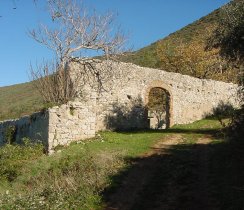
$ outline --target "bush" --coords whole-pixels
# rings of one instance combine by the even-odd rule
[[[15,142],[15,138],[16,128],[14,125],[12,125],[8,127],[5,132],[5,143],[10,144],[14,143]]]
[[[120,155],[102,152],[98,154],[93,154],[85,149],[79,153],[75,154],[66,154],[59,157],[59,153],[53,156],[54,160],[47,169],[40,172],[34,176],[31,176],[24,182],[26,190],[16,193],[14,190],[4,194],[0,195],[0,209],[95,209],[101,202],[99,195],[102,191],[110,182],[109,177],[117,172],[123,164],[123,161]]]
[[[240,144],[244,145],[243,136],[244,138],[244,106],[242,106],[242,108],[236,112],[235,117],[234,115],[233,121],[228,130],[228,135],[231,141],[234,141],[239,143]]]
[[[5,146],[1,147],[0,148],[0,183],[3,182],[11,182],[15,180],[17,176],[21,174],[21,170],[22,166],[26,163],[27,160],[32,160],[38,158],[42,155],[43,155],[43,145],[39,143],[30,143],[29,141],[25,140],[23,145],[14,145],[6,144]]]

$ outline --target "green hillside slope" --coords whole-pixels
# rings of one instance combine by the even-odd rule
[[[227,60],[221,57],[220,49],[208,49],[209,38],[213,37],[214,32],[219,23],[219,20],[223,20],[226,15],[226,11],[234,4],[240,4],[239,0],[235,0],[225,6],[225,9],[221,8],[216,10],[204,17],[169,35],[163,39],[159,40],[154,43],[139,50],[127,54],[121,59],[125,62],[133,63],[140,66],[161,69],[168,71],[182,73],[201,78],[220,80],[227,82],[237,82],[237,77],[236,77],[238,69]],[[194,69],[198,65],[199,68],[197,73],[189,69]],[[207,69],[210,68],[206,74],[203,68]],[[196,59],[202,55],[201,59]],[[175,66],[179,68],[170,68]],[[189,67],[190,60],[192,62]],[[168,57],[174,57],[171,59]],[[208,59],[210,63],[207,63]],[[203,64],[202,59],[205,63]],[[174,65],[167,65],[172,64]]]
[[[205,34],[205,30],[209,25],[213,25],[216,24],[217,20],[219,17],[220,13],[220,9],[217,9],[208,15],[194,22],[175,32],[171,34],[165,38],[157,41],[156,42],[137,51],[130,53],[127,54],[122,60],[126,62],[130,62],[141,66],[153,68],[160,68],[160,60],[158,56],[156,51],[160,44],[167,41],[168,42],[175,46],[178,44],[178,40],[181,40],[186,43],[192,40],[192,38],[198,35],[199,34]]]
[[[38,91],[34,89],[31,83],[22,83],[24,84],[12,85],[13,86],[0,87],[0,122],[1,120],[17,118],[21,116],[29,114],[38,110],[42,108],[42,102]]]

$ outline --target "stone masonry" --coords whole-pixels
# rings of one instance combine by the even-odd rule
[[[12,141],[12,142],[21,143],[22,139],[25,137],[27,137],[33,140],[38,140],[43,141],[43,143],[47,144],[46,140],[48,139],[48,112],[37,112],[39,113],[35,113],[30,116],[25,116],[19,119],[12,120],[8,120],[1,122],[0,123],[0,145],[4,144],[8,139]]]
[[[67,145],[71,143],[71,142],[94,137],[95,135],[95,125],[96,119],[95,108],[96,98],[91,98],[90,102],[89,100],[89,105],[85,103],[77,102],[70,102],[59,107],[54,107],[48,110],[49,115],[48,138],[48,145],[49,151],[59,145]]]
[[[175,124],[184,124],[199,120],[212,113],[213,109],[220,104],[230,104],[234,107],[238,107],[239,103],[237,95],[238,86],[236,84],[204,79],[200,79],[185,75],[154,69],[141,67],[128,63],[113,63],[112,68],[114,72],[109,81],[105,82],[103,90],[97,95],[96,108],[96,131],[112,128],[118,129],[143,128],[148,128],[147,116],[146,105],[147,107],[149,93],[152,88],[158,87],[166,90],[170,95],[169,125],[171,126]],[[111,126],[115,121],[119,121],[116,126]],[[77,72],[80,68],[73,67]],[[91,91],[89,88],[83,92],[87,92]]]
[[[14,142],[21,143],[24,137],[27,137],[33,141],[41,141],[46,147],[47,151],[51,152],[56,146],[61,145],[67,145],[74,141],[95,137],[95,111],[94,109],[96,100],[91,97],[91,101],[89,101],[89,105],[87,105],[78,101],[74,102],[70,102],[59,107],[48,108],[48,110],[36,113],[30,116],[26,116],[16,120],[12,120],[4,121],[0,123],[0,145],[5,143],[7,139],[8,130],[14,128],[14,132],[11,134]]]
[[[149,128],[149,123],[147,109],[148,98],[150,90],[155,87],[161,88],[165,90],[169,93],[169,113],[168,111],[169,126],[176,124],[184,124],[199,120],[212,113],[213,109],[220,104],[230,104],[235,107],[239,106],[237,94],[238,86],[234,84],[217,81],[195,78],[185,75],[155,69],[140,67],[133,64],[113,62],[110,66],[113,73],[108,75],[108,79],[103,81],[103,87],[98,92],[96,81],[89,82],[89,85],[79,87],[82,97],[78,98],[74,101],[60,106],[51,108],[44,112],[36,113],[30,116],[15,120],[4,121],[0,123],[0,144],[6,140],[6,130],[13,125],[16,129],[14,135],[15,141],[20,142],[23,137],[28,137],[34,140],[41,140],[46,144],[49,151],[58,145],[66,145],[73,141],[94,137],[96,131],[110,129],[121,130]],[[75,73],[79,73],[80,69],[75,63],[70,67]]]

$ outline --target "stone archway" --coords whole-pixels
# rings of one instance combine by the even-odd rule
[[[165,123],[165,126],[161,128],[168,128],[170,127],[174,124],[173,121],[173,98],[172,94],[171,89],[168,85],[165,84],[161,81],[153,81],[148,85],[144,94],[145,104],[147,107],[150,103],[150,99],[152,91],[156,89],[161,90],[166,96],[165,101],[166,99],[165,104],[164,110],[162,106],[162,113],[163,111],[161,118],[163,115],[163,119],[160,119],[163,121],[159,122],[161,121],[157,118],[158,127],[156,128],[160,128],[160,126],[164,126],[162,125],[158,126],[160,125],[158,124],[162,122]],[[153,121],[153,118],[155,118],[155,113],[153,113],[153,116],[150,116],[150,110],[148,118],[149,116],[150,121]],[[156,122],[152,122],[149,124],[153,123],[154,124]],[[153,125],[152,127],[154,127]]]

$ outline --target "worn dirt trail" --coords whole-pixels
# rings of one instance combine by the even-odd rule
[[[191,209],[214,209],[214,202],[208,192],[209,185],[210,187],[208,165],[209,160],[208,155],[208,148],[204,146],[211,142],[211,138],[206,137],[198,139],[195,144],[188,145],[184,143],[183,135],[179,134],[171,134],[159,141],[152,147],[150,151],[144,154],[140,157],[132,160],[132,166],[124,176],[123,175],[122,182],[116,190],[105,197],[106,205],[105,210],[156,210]]]

